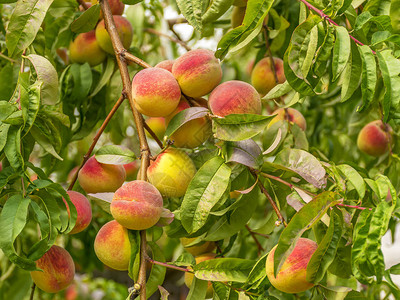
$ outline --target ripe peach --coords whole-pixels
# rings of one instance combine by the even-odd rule
[[[127,19],[123,17],[118,15],[114,15],[113,18],[120,38],[124,48],[128,49],[131,44],[133,36],[133,30],[131,24]],[[111,39],[105,27],[104,19],[97,24],[96,30],[96,38],[101,48],[105,51],[110,54],[114,54],[114,51]]]
[[[254,87],[247,83],[241,81],[233,80],[221,84],[216,88],[214,89],[209,98],[209,106],[213,114],[223,117],[230,114],[261,114],[261,99]]]
[[[115,165],[105,164],[99,163],[93,155],[85,164],[80,171],[78,177],[79,182],[81,186],[85,191],[87,193],[115,192],[124,182],[126,177],[126,173],[124,167],[121,165]]]
[[[382,155],[388,152],[392,143],[392,137],[393,131],[389,124],[384,124],[381,120],[377,120],[369,123],[363,127],[358,136],[357,143],[359,149],[363,152],[369,155],[377,157]]]
[[[155,225],[160,218],[163,206],[163,200],[159,191],[151,184],[142,180],[135,180],[124,185],[115,192],[110,206],[111,214],[117,222],[128,229],[137,230],[142,230],[147,229]]]
[[[268,279],[275,288],[285,293],[299,293],[307,290],[314,286],[314,284],[307,281],[306,278],[306,271],[309,260],[318,247],[317,243],[307,238],[300,238],[297,242],[293,251],[292,252],[283,264],[281,269],[275,278],[274,273],[274,255],[277,245],[271,250],[267,258],[266,265],[266,271]]]
[[[136,160],[130,163],[126,164],[123,165],[123,166],[126,172],[126,181],[131,181],[136,179],[140,166],[140,160]]]
[[[174,60],[165,60],[163,61],[162,61],[155,66],[157,68],[162,68],[172,73],[172,67],[174,63]]]
[[[213,242],[207,241],[201,244],[192,246],[186,246],[188,245],[195,241],[198,238],[181,238],[180,240],[186,251],[193,255],[193,256],[197,256],[206,253],[213,251],[216,247],[216,246],[215,242]]]
[[[196,167],[188,155],[184,151],[174,148],[169,148],[158,155],[156,160],[152,161],[147,171],[148,179],[160,192],[163,196],[170,197],[180,197],[184,195],[189,184],[196,172]]]
[[[76,285],[77,284],[71,284],[65,291],[65,300],[77,300],[79,295]]]
[[[89,201],[85,196],[78,192],[74,191],[67,191],[68,194],[77,211],[77,219],[74,227],[70,232],[70,234],[73,234],[78,233],[84,230],[90,224],[92,217],[92,213],[91,206]],[[69,209],[67,205],[68,215],[69,213]]]
[[[132,92],[137,109],[144,114],[151,117],[163,117],[173,112],[176,108],[179,102],[181,96],[181,92],[178,83],[171,73],[164,69],[160,68],[148,68],[137,73],[133,79],[132,84]]]
[[[195,259],[197,264],[204,261],[214,259],[216,256],[216,254],[212,253],[207,253],[196,257]],[[187,287],[190,288],[191,285],[194,277],[194,275],[190,273],[186,272],[185,275],[184,280]],[[210,282],[208,282],[208,286],[206,294],[206,298],[211,298],[213,294],[213,290],[212,283]]]
[[[251,76],[251,83],[259,93],[263,96],[267,94],[271,89],[277,85],[271,64],[270,65],[271,60],[269,57],[265,57],[258,62],[253,69]],[[282,59],[274,57],[273,59],[276,73],[278,79],[278,83],[283,83],[286,79],[285,77],[283,63]]]
[[[188,96],[193,97],[200,97],[209,93],[220,83],[222,76],[222,70],[219,62],[212,51],[203,49],[195,49],[197,50],[192,50],[179,57],[174,63],[172,69],[172,73],[177,80],[183,93]]]
[[[209,119],[205,117],[189,121],[179,128],[176,132],[172,134],[171,139],[174,140],[174,145],[179,148],[195,148],[199,146],[205,142],[209,138],[211,134],[211,123]],[[165,118],[167,126],[171,120],[177,113],[190,107],[186,100],[182,99],[179,104],[176,110]]]
[[[232,28],[235,28],[241,25],[244,19],[245,14],[246,10],[246,6],[240,7],[242,6],[235,6],[232,11],[231,20],[231,24]]]
[[[112,15],[122,15],[124,11],[125,6],[126,5],[121,2],[123,1],[117,0],[108,0],[109,5],[112,13]],[[100,1],[96,0],[91,0],[92,4],[96,4]],[[103,15],[101,11],[100,19],[101,18],[103,18]]]
[[[294,124],[298,125],[304,132],[306,129],[306,121],[304,117],[298,110],[291,108],[279,108],[272,113],[272,115],[276,115],[277,116],[273,118],[268,125],[268,128],[273,124],[281,120],[287,120],[290,124]]]
[[[44,271],[32,271],[30,274],[34,283],[35,283],[37,287],[46,292],[51,293],[56,293],[68,287],[72,282],[74,278],[75,272],[75,266],[72,258],[68,251],[58,246],[53,245],[40,259],[36,261],[36,267]]]
[[[148,125],[160,140],[162,140],[164,136],[166,129],[166,122],[164,117],[151,117],[146,120],[147,125]],[[148,137],[150,137],[152,136],[147,132],[146,133]]]
[[[114,220],[112,220],[101,227],[96,236],[94,243],[94,249],[97,256],[101,262],[111,268],[122,271],[128,269],[129,265],[130,258],[131,252],[131,248],[127,229]]]
[[[74,177],[76,172],[78,171],[79,167],[80,166],[75,166],[75,167],[71,169],[69,173],[68,172],[67,181],[68,183],[72,182],[72,181]]]
[[[106,53],[100,48],[99,44],[96,39],[95,31],[94,30],[84,33],[78,34],[74,41],[70,43],[69,49],[70,57],[71,61],[82,64],[87,62],[91,66],[95,66],[103,62],[106,58]]]

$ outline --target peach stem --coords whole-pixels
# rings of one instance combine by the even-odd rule
[[[261,244],[258,240],[255,234],[247,224],[245,226],[246,228],[249,232],[251,236],[255,242],[258,248],[258,255],[260,255],[263,250],[264,252],[264,249]]]
[[[77,0],[77,2],[81,5],[83,5],[81,6],[85,9],[83,10],[87,10],[89,8],[85,1],[86,0]]]
[[[184,272],[194,273],[193,272],[186,268],[184,268],[169,264],[170,263],[165,263],[157,261],[154,260],[147,256],[144,258],[152,264],[159,265],[168,268]]]
[[[364,209],[372,210],[372,208],[368,208],[354,205],[349,205],[341,203],[339,203],[335,205],[344,207],[353,208],[361,210],[366,210]]]
[[[186,51],[190,51],[191,49],[186,43],[181,40],[178,39],[161,32],[151,28],[145,28],[144,31],[145,31],[152,34],[160,36],[167,38],[173,42],[180,45],[186,49]]]

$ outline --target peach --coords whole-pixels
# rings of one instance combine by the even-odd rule
[[[174,148],[169,148],[158,155],[155,161],[152,161],[147,171],[148,179],[160,192],[163,196],[170,197],[180,197],[184,195],[189,184],[196,172],[196,167],[188,155],[184,151]]]
[[[172,134],[171,138],[174,142],[174,146],[181,148],[195,148],[201,145],[210,137],[211,133],[211,124],[210,120],[206,117],[196,119],[192,120],[186,123],[182,126],[176,131]],[[187,101],[182,99],[179,104],[176,110],[171,114],[165,118],[167,126],[171,120],[177,113],[190,107]]]
[[[124,48],[128,49],[131,44],[133,36],[133,31],[131,23],[127,19],[123,17],[118,15],[114,15],[113,18],[120,38]],[[111,39],[106,29],[104,19],[97,24],[96,30],[96,38],[101,48],[106,52],[110,54],[114,54],[114,51]]]
[[[266,95],[269,91],[277,85],[271,64],[271,60],[269,57],[265,57],[258,62],[254,67],[251,76],[251,83],[255,88],[262,96]],[[278,83],[282,83],[286,80],[284,72],[283,62],[282,59],[274,57],[273,59],[275,68],[276,76],[277,74]]]
[[[297,242],[292,252],[285,261],[282,266],[276,277],[274,275],[274,255],[277,245],[271,250],[267,258],[266,265],[266,270],[267,276],[271,284],[277,289],[285,293],[299,293],[307,290],[314,286],[314,284],[307,281],[306,278],[306,271],[308,263],[318,246],[316,242],[306,238],[300,238]]]
[[[216,246],[215,242],[213,242],[207,241],[197,245],[191,246],[186,246],[188,245],[195,241],[198,238],[181,238],[180,240],[186,251],[194,256],[196,256],[213,251],[216,247]]]
[[[231,20],[231,24],[232,28],[235,28],[241,25],[244,19],[245,14],[246,10],[246,6],[240,7],[242,6],[235,6],[232,11]]]
[[[172,69],[172,73],[177,80],[183,93],[188,96],[193,97],[200,97],[208,94],[219,84],[222,78],[222,70],[219,62],[212,51],[203,49],[195,49],[197,50],[192,50],[179,57],[174,63]]]
[[[166,60],[162,61],[155,66],[157,68],[161,68],[166,70],[172,73],[172,67],[174,63],[174,60]]]
[[[69,173],[68,172],[67,181],[68,183],[72,182],[73,179],[75,175],[75,173],[79,170],[79,166],[75,166],[75,167],[71,169]]]
[[[77,284],[71,284],[65,291],[65,300],[77,300],[79,295],[76,285]]]
[[[75,266],[72,258],[68,251],[58,246],[53,245],[40,259],[36,261],[36,267],[43,271],[34,271],[30,272],[33,281],[37,287],[46,292],[51,293],[56,293],[68,287],[73,281],[75,273]]]
[[[169,71],[161,68],[150,68],[139,71],[132,80],[132,92],[137,109],[144,114],[151,117],[163,117],[172,113],[178,105],[181,95],[180,88],[176,80]]]
[[[209,98],[209,106],[213,114],[223,117],[230,114],[261,114],[261,100],[259,95],[253,86],[242,81],[232,80],[221,84],[212,92]]]
[[[135,180],[124,185],[115,192],[110,207],[111,214],[118,223],[127,228],[133,230],[142,230],[147,229],[155,225],[160,218],[163,207],[163,200],[159,191],[151,184],[142,180]]]
[[[363,127],[359,133],[357,141],[357,145],[360,150],[368,155],[377,157],[387,153],[390,149],[392,143],[392,139],[393,131],[389,124],[384,124],[381,120],[377,120],[369,123]]]
[[[99,44],[96,39],[95,31],[93,30],[88,32],[78,34],[74,41],[70,43],[69,50],[70,56],[70,60],[73,62],[82,64],[87,62],[91,66],[95,66],[103,62],[106,58],[106,53],[100,48]]]
[[[136,160],[130,163],[126,164],[123,165],[123,166],[126,172],[126,181],[131,181],[136,179],[140,166],[140,160]]]
[[[298,110],[291,108],[279,108],[272,113],[272,115],[276,115],[270,122],[268,125],[268,128],[275,123],[282,120],[286,120],[291,124],[295,124],[301,128],[304,132],[306,129],[306,121],[304,117]]]
[[[121,165],[102,164],[97,161],[93,155],[85,164],[80,171],[78,177],[79,183],[86,193],[95,193],[114,192],[124,183],[126,176],[125,168]]]
[[[163,117],[151,117],[146,120],[147,125],[149,126],[151,130],[155,133],[157,137],[161,140],[163,139],[166,129],[166,125],[165,118]],[[147,132],[145,133],[148,135],[146,136],[151,137],[151,135]]]
[[[216,256],[216,254],[212,253],[207,253],[196,257],[195,259],[197,264],[204,261],[214,259]],[[186,272],[185,275],[184,280],[187,287],[190,288],[191,285],[194,277],[194,275],[190,273]],[[213,290],[212,283],[210,282],[208,282],[208,286],[206,294],[206,298],[211,298],[213,295]]]
[[[69,57],[67,51],[67,49],[65,48],[59,48],[55,50],[57,51],[56,52],[59,57],[64,63],[65,65],[69,64]]]
[[[77,211],[77,219],[74,228],[68,233],[73,234],[78,233],[82,231],[87,228],[91,221],[92,217],[92,211],[91,206],[89,201],[85,196],[78,192],[74,191],[67,191],[68,194]],[[67,205],[68,215],[69,213],[69,209]]]
[[[121,2],[123,1],[117,0],[108,0],[109,5],[112,13],[112,15],[122,15],[124,11],[125,6],[126,5]],[[93,2],[90,4],[96,4],[100,1],[96,0],[92,0],[91,2]],[[103,18],[103,15],[101,11],[100,19],[101,18]]]
[[[97,256],[102,263],[113,269],[123,271],[128,270],[131,252],[131,248],[127,229],[114,220],[112,220],[101,227],[96,236],[94,243],[94,249]]]

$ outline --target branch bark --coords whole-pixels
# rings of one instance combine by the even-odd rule
[[[167,38],[173,42],[178,44],[185,48],[188,51],[192,50],[191,49],[186,43],[181,40],[177,38],[175,38],[169,35],[151,28],[145,28],[144,31],[145,31],[152,34],[163,37]]]

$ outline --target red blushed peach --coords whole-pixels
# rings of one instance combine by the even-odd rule
[[[192,50],[179,57],[174,63],[172,69],[172,73],[176,78],[183,93],[188,96],[193,97],[201,97],[209,93],[220,83],[222,76],[222,70],[219,61],[215,57],[213,51],[202,49],[198,49],[196,50]]]
[[[73,260],[71,256],[68,251],[58,246],[53,245],[40,259],[36,261],[36,267],[44,271],[32,271],[30,274],[34,283],[35,283],[37,287],[46,292],[51,293],[56,293],[68,287],[72,282],[74,278],[75,272],[75,268]]]
[[[119,0],[108,0],[109,5],[112,13],[112,15],[122,15],[124,11],[125,5]],[[91,0],[92,4],[96,4],[100,1],[96,0]],[[100,18],[103,18],[103,13],[101,12]]]
[[[216,254],[212,253],[208,253],[195,257],[196,263],[197,264],[204,261],[214,259],[216,256]],[[191,285],[194,277],[194,275],[190,273],[186,272],[184,277],[184,281],[187,287],[190,288]],[[210,282],[208,282],[208,286],[206,294],[206,298],[211,298],[213,294],[213,290],[212,283]]]
[[[146,120],[147,125],[149,126],[151,130],[155,133],[157,137],[161,140],[163,139],[166,129],[166,121],[164,117],[151,117]],[[148,137],[152,137],[151,136],[147,131],[146,134]]]
[[[174,145],[179,148],[189,148],[193,149],[201,145],[210,137],[211,133],[211,123],[209,119],[205,117],[189,121],[179,128],[170,138],[174,141]],[[190,107],[186,100],[181,100],[176,110],[171,114],[165,118],[167,126],[171,120],[177,113]]]
[[[166,70],[172,73],[172,67],[174,63],[174,60],[166,60],[162,61],[155,66],[157,68],[161,68]]]
[[[73,178],[74,178],[75,174],[79,169],[79,166],[74,167],[73,170],[72,168],[68,174],[67,179],[68,184],[69,183],[72,182]]]
[[[123,166],[126,172],[126,181],[131,181],[136,179],[138,171],[140,167],[140,161],[138,160],[136,160],[130,163],[126,164],[123,165]]]
[[[117,31],[119,36],[124,47],[124,48],[128,49],[131,44],[133,36],[133,30],[131,24],[127,19],[123,17],[118,15],[113,16]],[[114,55],[114,51],[111,39],[105,27],[104,19],[97,24],[96,30],[96,38],[101,48],[106,52],[110,54]]]
[[[89,201],[85,196],[80,193],[73,191],[67,191],[68,194],[77,211],[77,219],[74,228],[70,232],[70,234],[73,234],[78,233],[82,231],[87,228],[87,227],[90,223],[92,218],[92,213],[91,206]],[[68,215],[69,213],[69,209],[67,205]]]
[[[88,32],[79,34],[75,39],[69,46],[70,60],[74,62],[82,64],[87,62],[91,66],[95,66],[103,62],[106,58],[106,54],[100,47],[96,39],[95,31],[93,30]]]
[[[277,245],[271,250],[267,258],[266,265],[266,271],[268,279],[275,288],[285,293],[300,293],[306,291],[315,285],[307,281],[306,278],[306,271],[309,260],[310,261],[311,257],[318,247],[317,243],[309,239],[304,238],[300,238],[297,242],[293,251],[292,252],[283,264],[281,269],[275,278],[274,273],[274,255]]]
[[[291,108],[280,108],[278,109],[271,114],[277,116],[273,118],[268,125],[268,128],[273,124],[279,121],[284,120],[288,121],[291,124],[295,124],[301,128],[304,132],[306,129],[306,121],[304,117],[298,110]]]
[[[269,57],[265,57],[258,62],[253,69],[251,77],[251,83],[255,88],[262,96],[266,95],[269,91],[277,85],[271,64],[271,60]],[[273,59],[275,68],[276,76],[277,74],[278,83],[282,83],[286,80],[284,72],[283,62],[282,59],[274,57]]]
[[[151,117],[163,117],[172,113],[178,105],[181,96],[181,92],[178,83],[171,73],[164,69],[160,68],[148,68],[137,73],[133,79],[132,84],[132,93],[137,109],[144,114]]]
[[[377,157],[387,153],[390,149],[392,142],[392,137],[393,131],[389,124],[384,124],[381,120],[377,120],[369,123],[363,127],[358,136],[357,143],[359,149],[363,152],[369,155]]]
[[[128,230],[117,222],[114,220],[107,223],[101,227],[96,236],[94,243],[94,249],[97,256],[102,263],[113,269],[123,271],[128,269],[129,265],[130,258],[131,252],[131,248],[128,234]]]
[[[150,228],[156,224],[160,218],[163,207],[163,200],[159,191],[150,183],[142,180],[135,180],[124,185],[115,192],[110,207],[111,213],[115,220],[124,227],[134,230],[142,230]]]
[[[115,192],[124,182],[126,177],[126,173],[124,167],[120,165],[112,165],[99,163],[93,155],[85,164],[80,171],[78,177],[79,183],[86,193],[94,193]]]
[[[223,117],[230,114],[261,114],[261,100],[259,95],[253,86],[241,81],[233,80],[221,84],[212,92],[209,98],[209,106],[213,114]]]

